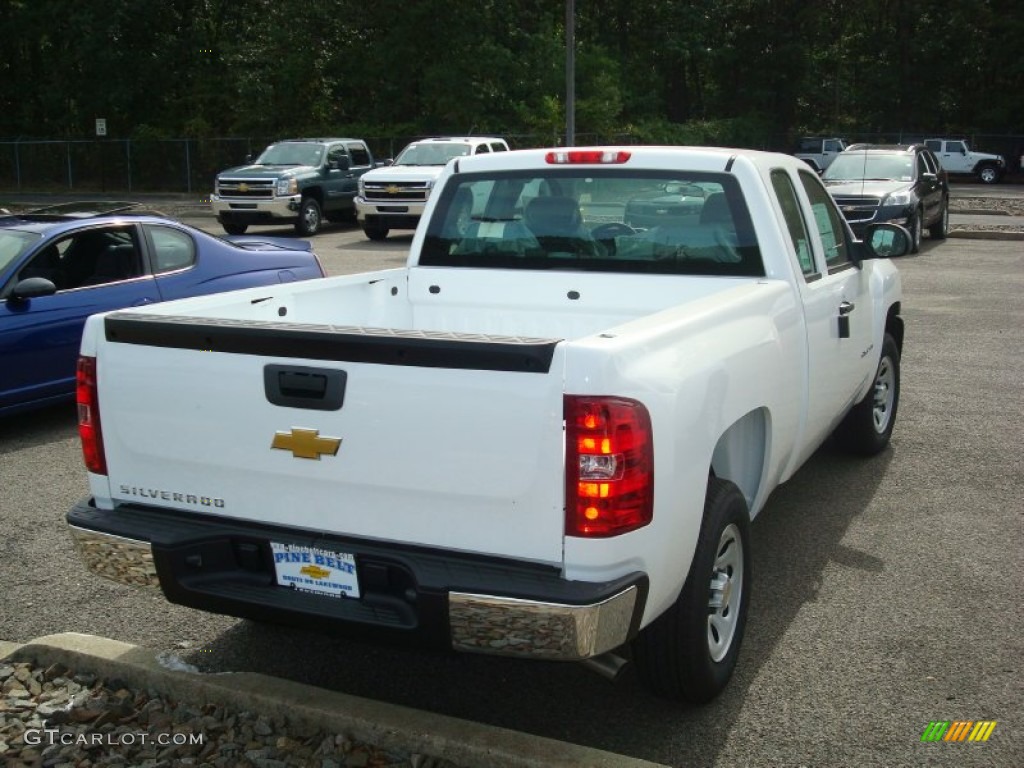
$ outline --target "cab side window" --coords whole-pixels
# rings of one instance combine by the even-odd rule
[[[847,239],[845,226],[842,217],[829,194],[815,174],[799,171],[800,179],[811,204],[814,220],[814,225],[818,230],[824,249],[827,268],[831,271],[851,265],[851,246]]]
[[[924,175],[930,171],[924,154],[918,154],[916,166],[917,164],[916,178],[921,179]]]
[[[485,143],[478,144],[474,152],[474,154],[490,153],[490,149],[489,145]]]
[[[800,268],[805,278],[817,274],[810,239],[793,184],[788,174],[783,169],[776,169],[771,172],[771,181],[781,208]]]
[[[347,158],[347,153],[344,145],[337,144],[335,145],[331,145],[328,151],[327,159],[328,163],[340,161]]]
[[[353,167],[362,167],[371,165],[369,152],[366,146],[360,143],[350,143],[348,146],[348,151],[351,157],[351,163]]]

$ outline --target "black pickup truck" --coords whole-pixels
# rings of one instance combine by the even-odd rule
[[[359,177],[377,165],[365,141],[348,138],[304,138],[284,140],[270,145],[251,163],[226,170],[217,175],[211,202],[214,212],[227,234],[243,234],[251,224],[293,223],[298,234],[304,236],[315,235],[320,229],[323,221],[354,221],[356,216],[355,201]]]

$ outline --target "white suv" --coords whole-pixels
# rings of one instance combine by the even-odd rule
[[[434,183],[447,163],[454,158],[476,154],[510,150],[505,139],[493,137],[438,137],[419,140],[407,145],[390,165],[369,171],[359,179],[359,191],[355,201],[358,219],[367,237],[372,240],[384,240],[391,229],[415,229],[419,221]]]
[[[794,155],[809,164],[816,172],[821,173],[831,164],[832,160],[848,146],[846,140],[838,138],[803,137],[799,140],[798,148]]]

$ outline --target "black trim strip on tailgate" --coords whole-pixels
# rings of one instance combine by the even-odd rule
[[[438,368],[544,373],[549,371],[558,339],[532,338],[444,332],[424,332],[351,326],[316,325],[142,314],[115,312],[105,318],[105,338],[111,342],[251,355]]]

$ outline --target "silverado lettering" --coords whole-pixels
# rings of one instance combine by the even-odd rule
[[[119,489],[121,494],[153,499],[159,499],[184,503],[225,508],[225,500],[221,498],[184,493],[151,488],[142,488],[120,484]]]

